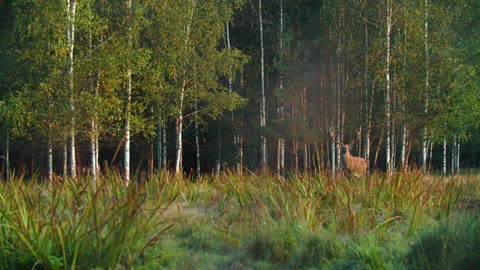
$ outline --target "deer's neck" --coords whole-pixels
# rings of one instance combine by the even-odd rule
[[[352,157],[349,151],[347,151],[343,156],[343,162],[345,167],[348,167],[348,164],[349,160],[353,159],[352,158]]]

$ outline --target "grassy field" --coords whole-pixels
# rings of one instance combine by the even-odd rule
[[[17,179],[0,185],[0,269],[477,269],[480,264],[480,218],[480,177],[468,174],[454,178],[426,177],[419,173],[397,174],[390,177],[375,174],[363,179],[331,178],[315,175],[305,175],[282,180],[270,174],[241,176],[236,175],[208,176],[195,180],[178,177],[163,172],[151,178],[139,180],[125,187],[119,175],[111,174],[94,183],[89,179],[51,183],[28,179]]]

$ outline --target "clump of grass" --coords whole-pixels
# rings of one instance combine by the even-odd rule
[[[454,220],[447,220],[438,225],[433,228],[427,228],[420,233],[417,239],[411,246],[409,251],[406,256],[406,263],[409,269],[477,269],[480,262],[480,220],[478,216],[463,216],[458,217]]]
[[[1,184],[0,189],[2,208],[0,212],[0,235],[9,236],[1,239],[4,248],[0,253],[0,268],[5,269],[30,268],[40,269],[83,268],[101,267],[105,268],[130,267],[154,261],[155,257],[146,258],[147,252],[171,226],[161,218],[162,204],[167,204],[173,199],[159,195],[160,191],[148,194],[143,184],[126,186],[119,181],[120,177],[108,177],[96,183],[87,178],[80,182],[69,179],[64,182],[52,183],[30,181],[26,182],[21,179]],[[152,203],[152,198],[160,199],[160,201]]]

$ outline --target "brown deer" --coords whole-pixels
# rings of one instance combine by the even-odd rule
[[[342,165],[345,169],[350,175],[359,176],[367,176],[367,164],[365,159],[360,157],[356,157],[351,155],[350,150],[351,146],[358,140],[354,140],[348,144],[344,144],[337,141],[335,139],[334,133],[332,129],[330,129],[330,133],[333,141],[337,144],[341,146]],[[361,129],[357,133],[359,139],[361,134]]]
[[[349,174],[352,174],[356,176],[366,176],[367,174],[367,164],[365,159],[364,158],[352,156],[350,153],[350,147],[357,141],[354,140],[349,144],[336,143],[342,146],[341,147],[342,163],[343,166]]]

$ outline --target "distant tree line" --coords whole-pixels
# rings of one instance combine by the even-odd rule
[[[381,0],[342,0],[338,1],[306,0],[130,0],[118,1],[96,0],[33,1],[29,0],[7,0],[0,3],[0,98],[2,169],[4,178],[8,178],[10,173],[39,173],[47,177],[89,175],[95,180],[103,170],[111,167],[121,169],[126,182],[130,181],[132,173],[152,173],[165,167],[177,173],[220,173],[225,170],[241,173],[243,169],[269,169],[283,175],[292,172],[310,171],[335,173],[342,166],[339,142],[354,142],[351,153],[366,158],[369,168],[390,171],[419,167],[425,172],[437,167],[443,173],[456,173],[464,160],[474,158],[480,115],[480,82],[478,76],[480,60],[480,3],[475,0]],[[465,152],[464,145],[473,147]]]

